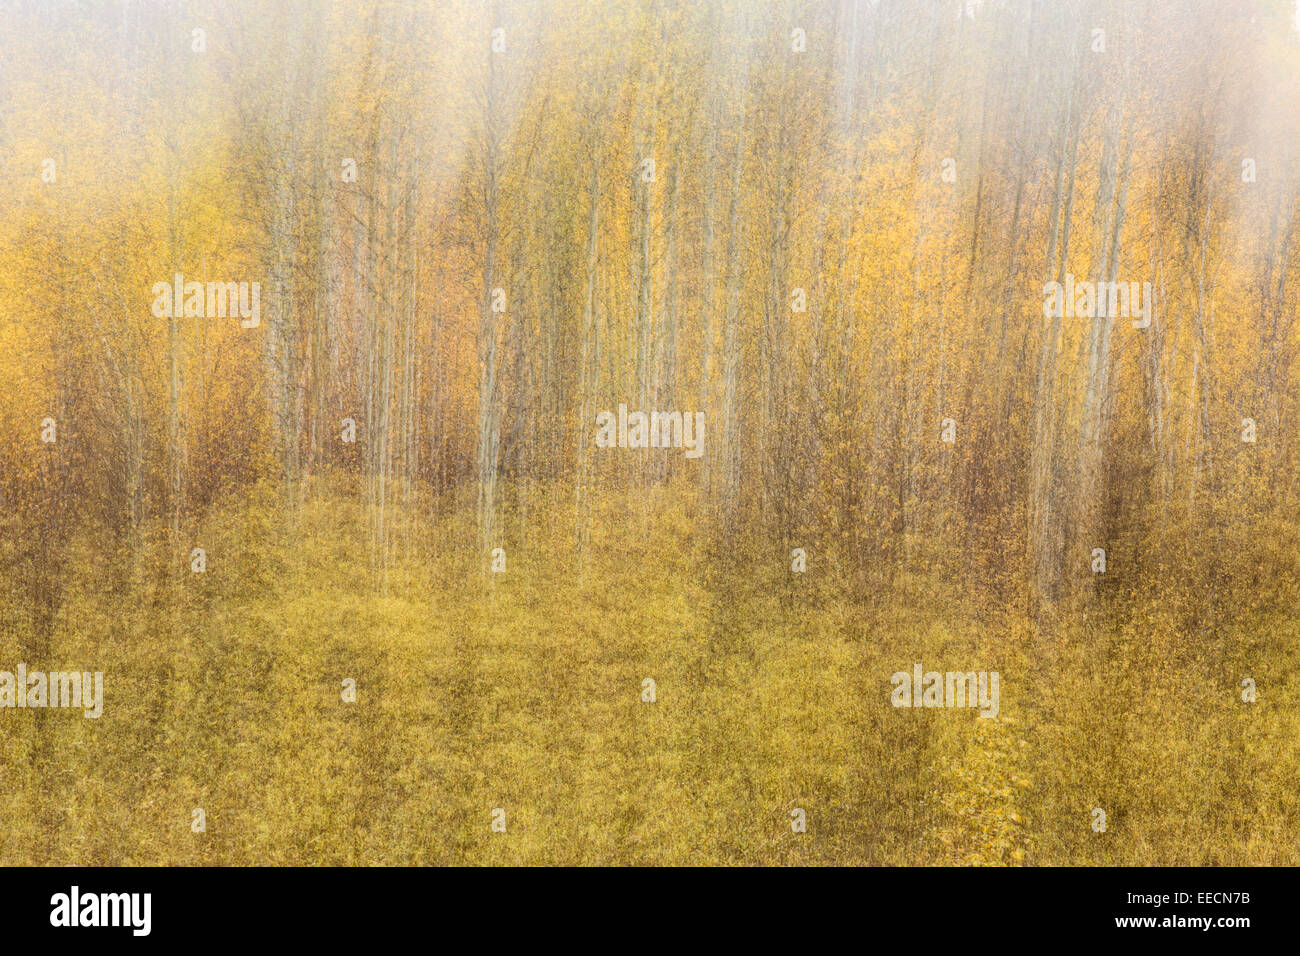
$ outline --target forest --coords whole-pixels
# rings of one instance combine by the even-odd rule
[[[155,865],[1297,865],[1300,824],[1300,365],[1300,7],[1278,0],[0,0],[0,672],[0,729],[0,864]],[[59,701],[98,674],[103,685],[93,719]]]

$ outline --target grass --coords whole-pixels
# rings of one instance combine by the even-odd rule
[[[372,590],[361,508],[329,495],[306,505],[292,528],[268,505],[212,513],[195,533],[209,555],[206,575],[157,555],[132,572],[123,556],[73,542],[46,667],[103,670],[107,701],[98,721],[67,711],[0,710],[0,864],[908,864],[1293,864],[1300,862],[1293,835],[1300,824],[1297,625],[1291,615],[1259,607],[1208,637],[1188,634],[1160,600],[1139,597],[1066,615],[1046,640],[1009,609],[984,607],[934,569],[896,575],[888,590],[860,591],[814,549],[806,576],[789,574],[788,548],[716,557],[679,497],[609,506],[594,524],[590,556],[580,575],[567,546],[565,510],[533,514],[531,535],[507,544],[508,571],[484,582],[463,520],[431,517],[390,571],[386,597]],[[893,709],[889,676],[920,661],[927,670],[997,670],[1001,676],[1001,714],[989,721],[966,709]],[[0,633],[0,668],[36,667],[27,618],[11,587]],[[1258,681],[1258,702],[1241,702],[1242,676]],[[1093,807],[1106,810],[1107,832],[1092,832]],[[207,832],[191,832],[193,808],[206,811]],[[506,833],[491,830],[493,808],[506,810]],[[793,809],[806,811],[807,833],[792,832]],[[357,702],[341,700],[343,679],[356,680]],[[642,702],[644,679],[656,681],[656,702]]]

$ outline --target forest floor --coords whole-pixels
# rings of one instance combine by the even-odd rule
[[[387,597],[374,592],[360,507],[331,500],[306,505],[291,529],[269,508],[213,513],[201,532],[209,567],[203,575],[127,572],[128,562],[74,544],[49,642],[48,668],[104,671],[106,703],[98,720],[70,710],[0,711],[0,864],[1300,864],[1300,681],[1292,665],[1300,651],[1300,626],[1292,616],[1258,611],[1195,640],[1162,609],[1127,606],[1060,624],[1047,651],[1011,610],[990,614],[937,574],[898,574],[888,592],[864,598],[813,560],[801,578],[779,552],[768,568],[717,566],[687,543],[692,525],[680,507],[596,523],[585,571],[558,557],[545,529],[507,550],[507,571],[487,577],[445,542],[467,537],[457,522],[415,535],[390,566]],[[996,720],[971,709],[894,708],[890,676],[920,663],[926,670],[999,671],[1001,700]],[[7,588],[0,669],[14,670],[32,644]],[[1260,688],[1254,704],[1241,701],[1241,679],[1250,676]],[[342,700],[347,678],[356,681],[356,702]],[[193,832],[194,809],[204,810],[206,831]],[[504,810],[505,833],[492,830],[495,809]],[[803,809],[807,832],[791,827]]]

